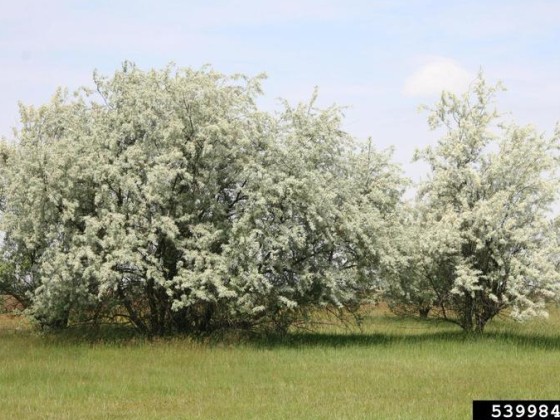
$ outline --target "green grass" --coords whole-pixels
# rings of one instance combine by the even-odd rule
[[[560,374],[560,314],[557,310],[548,322],[536,321],[521,325],[506,321],[493,322],[483,337],[467,337],[450,325],[398,319],[383,313],[375,313],[367,319],[362,332],[344,330],[339,327],[323,327],[318,333],[301,333],[282,338],[245,341],[241,344],[204,343],[186,339],[176,339],[151,342],[136,338],[119,338],[122,334],[104,341],[80,338],[79,334],[60,336],[42,336],[29,330],[20,320],[3,318],[0,322],[0,417],[21,419],[36,418],[139,418],[380,418],[469,419],[473,399],[559,399],[558,378]]]

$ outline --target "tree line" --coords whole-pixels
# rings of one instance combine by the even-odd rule
[[[16,299],[43,328],[63,328],[72,323],[128,322],[143,334],[202,333],[231,328],[284,332],[319,308],[354,313],[364,303],[384,299],[396,313],[445,319],[468,331],[482,332],[487,322],[502,312],[519,320],[546,314],[546,304],[560,297],[558,225],[551,211],[557,197],[560,130],[548,137],[531,127],[505,123],[493,105],[499,86],[489,85],[481,74],[461,97],[445,91],[429,113],[429,127],[444,131],[436,146],[419,151],[416,157],[430,164],[430,176],[418,185],[416,200],[405,201],[402,194],[410,184],[388,152],[377,150],[371,142],[360,142],[342,129],[343,117],[340,107],[317,108],[316,97],[294,106],[284,101],[281,111],[265,112],[256,105],[264,76],[225,75],[207,67],[198,70],[169,66],[161,70],[143,71],[128,61],[110,77],[94,74],[94,89],[82,89],[72,94],[60,88],[47,105],[20,107],[21,125],[11,141],[3,140],[0,149],[0,228],[5,234],[1,245],[0,294]]]

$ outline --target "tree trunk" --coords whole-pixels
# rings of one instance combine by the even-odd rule
[[[419,316],[423,319],[427,319],[430,311],[432,309],[429,307],[420,307],[419,310]]]

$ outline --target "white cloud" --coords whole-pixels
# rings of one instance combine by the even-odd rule
[[[453,60],[446,58],[436,58],[421,67],[414,73],[406,79],[403,89],[404,94],[410,96],[425,96],[438,95],[444,90],[460,93],[466,89],[475,76],[461,66]]]

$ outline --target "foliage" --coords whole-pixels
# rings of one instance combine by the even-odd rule
[[[199,70],[169,68],[144,72],[128,62],[110,78],[95,76],[96,89],[69,95],[61,89],[46,106],[21,108],[22,127],[4,167],[4,260],[13,268],[3,292],[17,296],[43,325],[64,326],[71,320],[94,323],[104,319],[127,319],[145,334],[158,335],[173,332],[203,332],[222,327],[252,328],[259,325],[283,330],[314,305],[353,309],[376,288],[381,271],[395,259],[389,239],[403,182],[388,153],[375,152],[371,146],[358,153],[355,141],[341,130],[342,114],[339,108],[315,109],[314,100],[275,114],[261,112],[254,103],[261,92],[262,77],[226,76],[207,68]]]
[[[482,331],[488,321],[503,311],[517,319],[546,314],[545,302],[559,295],[559,275],[555,265],[559,251],[556,233],[551,223],[551,208],[559,188],[556,172],[558,168],[560,131],[548,139],[531,126],[521,127],[514,124],[504,124],[491,105],[498,87],[488,86],[481,75],[462,98],[446,92],[431,111],[429,122],[432,129],[442,127],[447,131],[436,147],[428,147],[417,156],[431,166],[431,175],[419,188],[415,212],[406,233],[410,240],[407,246],[407,260],[393,283],[390,295],[394,306],[406,312],[431,309],[433,315],[457,323],[466,331]]]

